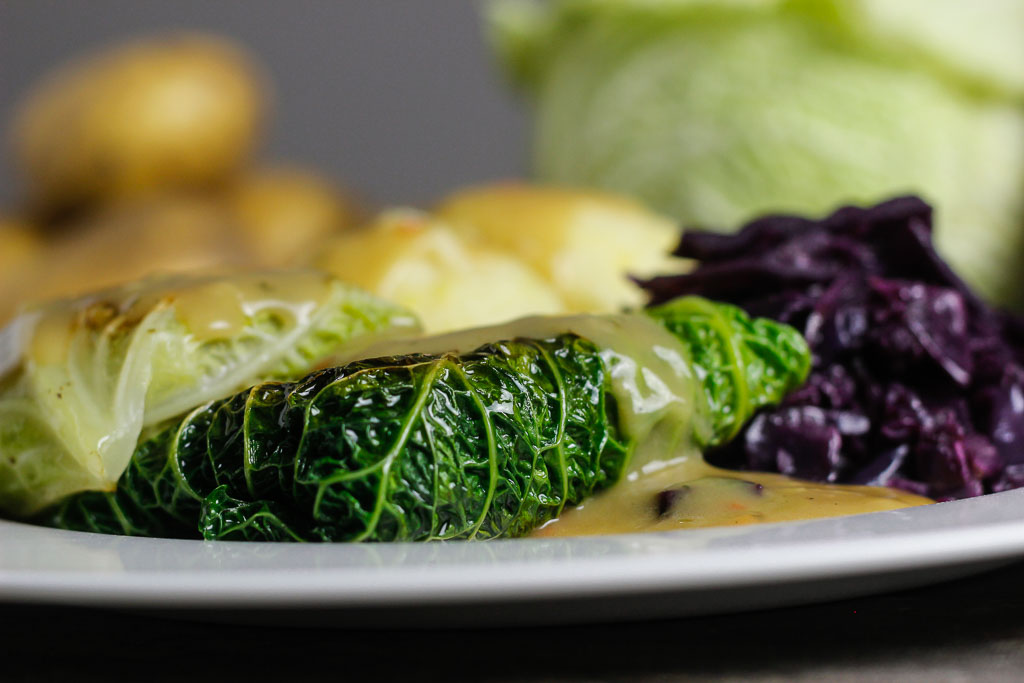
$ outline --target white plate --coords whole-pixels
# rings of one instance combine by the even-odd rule
[[[284,622],[387,625],[582,621],[688,615],[804,603],[926,584],[979,571],[1024,555],[1024,489],[958,502],[819,521],[647,534],[561,539],[528,539],[478,543],[305,545],[139,539],[60,531],[0,521],[0,600],[156,610],[187,610],[191,616]]]

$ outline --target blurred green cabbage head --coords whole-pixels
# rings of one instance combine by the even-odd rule
[[[843,202],[869,203],[898,194],[916,192],[937,206],[937,242],[960,273],[987,295],[1005,302],[1024,302],[1016,271],[1024,258],[1024,2],[1014,0],[564,0],[545,3],[499,0],[488,6],[492,40],[508,73],[536,102],[534,169],[543,180],[633,193],[690,225],[729,229],[760,213],[780,211],[820,214]]]

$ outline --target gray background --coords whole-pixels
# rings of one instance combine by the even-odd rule
[[[31,83],[49,68],[87,50],[115,40],[179,29],[197,29],[227,35],[246,45],[269,71],[275,87],[275,109],[262,155],[265,159],[306,164],[320,169],[379,203],[423,203],[460,184],[523,174],[526,154],[525,116],[503,83],[482,37],[478,3],[468,0],[255,0],[245,1],[185,0],[94,0],[78,2],[51,0],[0,0],[0,125],[6,142],[13,105]],[[0,162],[0,203],[9,204],[20,195],[7,144]]]

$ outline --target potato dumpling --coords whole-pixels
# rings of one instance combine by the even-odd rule
[[[397,303],[407,306],[419,315],[428,331],[437,332],[496,323],[530,314],[555,314],[565,312],[563,304],[554,289],[531,269],[513,257],[462,239],[449,227],[421,213],[410,211],[393,211],[384,214],[370,227],[345,233],[328,243],[317,262],[319,267]]]
[[[608,312],[642,304],[646,300],[642,291],[626,275],[642,276],[678,271],[683,261],[668,256],[679,241],[680,231],[673,222],[624,197],[596,192],[518,183],[505,183],[462,190],[445,199],[436,209],[436,215],[461,234],[519,257],[552,283],[572,312]]]
[[[263,84],[254,63],[237,46],[221,39],[199,35],[181,35],[129,43],[109,49],[58,68],[29,93],[17,111],[12,133],[16,161],[27,178],[30,200],[39,211],[54,212],[80,204],[141,195],[155,188],[207,185],[219,182],[239,169],[251,155],[265,111]]]
[[[71,296],[139,279],[154,273],[211,270],[250,263],[252,258],[240,244],[233,224],[225,209],[218,204],[202,198],[182,197],[163,197],[136,201],[104,211],[80,224],[63,227],[37,259],[32,269],[15,290],[20,305],[54,298]]]
[[[317,174],[294,168],[278,167],[258,170],[246,174],[228,191],[227,200],[240,229],[241,236],[260,263],[269,266],[288,266],[306,262],[323,240],[355,223],[357,213],[353,204],[329,181]]]

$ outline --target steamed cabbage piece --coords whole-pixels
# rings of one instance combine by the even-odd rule
[[[78,299],[55,302],[22,314],[0,332],[0,511],[17,516],[29,515],[69,494],[85,490],[113,490],[141,436],[171,418],[259,381],[300,377],[349,344],[393,334],[409,334],[419,329],[415,317],[403,310],[320,272],[240,274],[223,278],[180,277],[150,280]]]
[[[699,0],[567,0],[545,4],[496,2],[491,22],[502,62],[535,99],[535,170],[541,180],[588,185],[633,194],[690,225],[725,229],[767,212],[825,213],[841,202],[869,203],[901,193],[918,193],[937,206],[937,245],[963,276],[986,295],[1005,302],[1024,302],[1014,275],[1024,248],[1024,4],[1017,2],[818,0],[811,2],[703,2]]]

